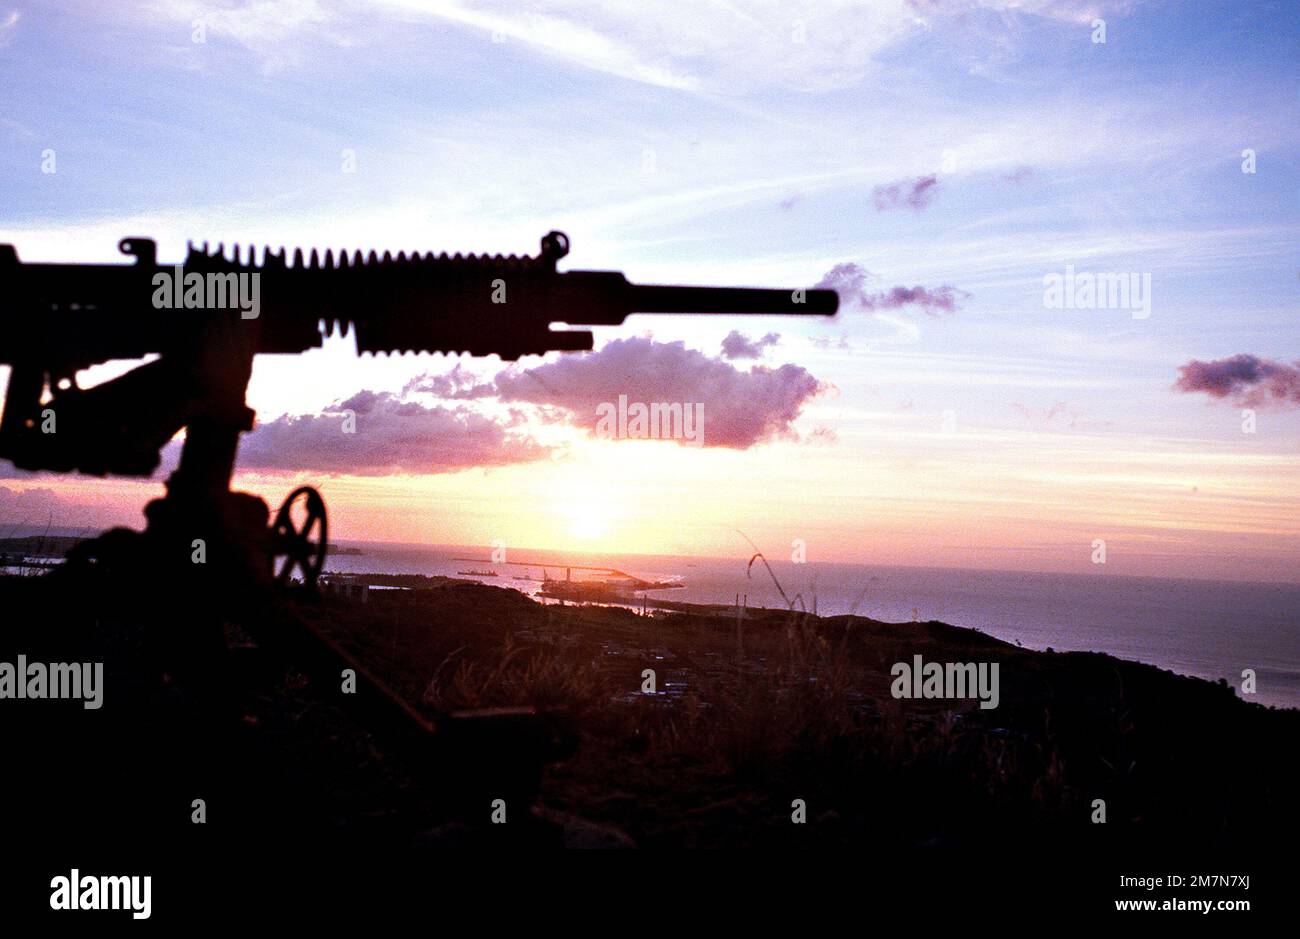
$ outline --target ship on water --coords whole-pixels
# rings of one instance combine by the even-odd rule
[[[534,596],[543,598],[579,603],[587,602],[624,604],[642,600],[647,592],[682,588],[686,585],[680,581],[658,581],[648,580],[615,568],[581,565],[549,564],[564,569],[563,580],[552,576],[546,565],[529,562],[509,561],[504,563],[542,571],[541,586]],[[586,572],[603,576],[574,580],[573,571]],[[540,578],[520,575],[512,578],[517,581],[536,581]],[[482,562],[475,558],[454,558],[458,561]],[[474,570],[462,573],[482,573]]]
[[[604,569],[609,576],[595,579],[575,580],[570,577],[563,579],[548,578],[543,581],[537,596],[569,602],[616,603],[627,603],[641,599],[647,592],[683,588],[685,583],[649,581],[614,569]]]

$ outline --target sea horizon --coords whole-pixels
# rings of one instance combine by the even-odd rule
[[[839,565],[908,570],[984,572],[1002,574],[1032,574],[1074,576],[1083,578],[1100,577],[1171,582],[1245,584],[1300,587],[1300,577],[1293,580],[1255,579],[1226,577],[1207,577],[1192,575],[1163,575],[1114,572],[1097,564],[1095,573],[1041,568],[979,567],[952,565],[923,565],[857,560],[826,560],[805,562],[810,565]],[[517,546],[508,548],[509,556],[528,551],[560,553],[569,553],[582,558],[616,558],[677,559],[716,561],[733,561],[739,558],[745,563],[755,553],[731,555],[688,554],[664,554],[640,552],[566,551],[557,549]],[[330,540],[332,546],[347,548],[369,546],[400,548],[463,550],[485,550],[484,545],[463,545],[450,543],[382,541],[348,538]],[[775,559],[763,552],[771,564]],[[483,558],[484,563],[492,563],[489,558]]]
[[[760,561],[749,565],[750,556],[667,555],[642,553],[574,552],[540,548],[506,548],[507,564],[493,565],[485,546],[372,541],[346,538],[330,541],[333,547],[356,549],[362,554],[330,554],[324,569],[339,573],[380,573],[459,577],[513,589],[540,601],[540,581],[466,575],[462,570],[484,563],[503,572],[523,566],[563,569],[567,564],[615,568],[651,580],[683,584],[652,596],[695,604],[743,604],[756,608],[797,608],[827,616],[854,614],[884,622],[938,621],[969,628],[1030,649],[1104,653],[1213,681],[1225,680],[1243,698],[1268,706],[1300,708],[1300,634],[1293,611],[1300,609],[1300,586],[1294,583],[1111,573],[1109,568],[1092,573],[823,561],[795,564],[784,558],[767,558],[785,599]],[[15,525],[4,537],[85,537],[86,530]],[[1257,691],[1249,696],[1241,693],[1245,669],[1255,670]]]
[[[824,616],[854,614],[885,622],[938,621],[979,630],[1000,639],[1040,650],[1100,652],[1213,681],[1226,680],[1243,698],[1271,706],[1300,707],[1300,635],[1293,612],[1300,608],[1300,584],[1043,571],[1023,571],[810,561],[804,564],[768,559],[790,602]],[[475,564],[489,564],[503,574],[522,565],[553,568],[596,562],[652,580],[682,582],[681,588],[659,592],[662,598],[702,604],[733,604],[739,598],[751,607],[779,608],[787,606],[760,561],[747,570],[748,557],[583,553],[520,548],[507,550],[507,564],[494,565],[482,547],[338,540],[332,544],[367,551],[360,555],[331,555],[325,569],[340,573],[402,573],[474,578],[461,572]],[[504,576],[477,580],[537,597],[539,584]],[[1241,695],[1243,670],[1254,669],[1259,689],[1251,695]]]

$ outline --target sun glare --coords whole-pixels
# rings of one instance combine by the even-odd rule
[[[571,534],[578,538],[586,540],[594,540],[606,536],[610,529],[609,519],[599,506],[578,506],[571,512],[569,529]]]

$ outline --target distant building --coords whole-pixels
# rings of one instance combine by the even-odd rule
[[[362,603],[368,603],[369,585],[359,579],[357,575],[343,574],[332,574],[326,573],[321,576],[319,582],[324,593]]]

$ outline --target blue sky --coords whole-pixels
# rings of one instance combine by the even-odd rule
[[[841,263],[870,271],[872,288],[952,286],[963,297],[955,312],[849,308],[833,323],[635,320],[609,337],[646,332],[714,354],[730,329],[783,335],[764,361],[796,363],[833,388],[801,413],[799,435],[748,452],[742,465],[666,461],[684,473],[743,473],[789,498],[768,526],[775,541],[806,525],[840,558],[912,561],[927,538],[950,563],[1070,569],[1093,529],[1121,529],[1142,571],[1293,578],[1300,411],[1285,402],[1260,410],[1258,433],[1244,436],[1234,402],[1170,390],[1183,363],[1247,354],[1286,364],[1298,360],[1300,7],[1283,3],[1060,2],[686,3],[227,2],[161,2],[0,4],[0,235],[29,260],[110,260],[122,234],[156,236],[162,258],[181,258],[186,238],[312,246],[534,252],[539,234],[560,227],[574,239],[571,268],[620,268],[639,281],[806,285]],[[259,362],[250,399],[263,417],[314,412],[363,389],[396,392],[416,374],[449,370],[446,359],[356,361],[342,342],[298,361]],[[1081,271],[1150,273],[1152,315],[1138,321],[1125,310],[1045,310],[1042,278],[1069,265]],[[877,209],[876,190],[936,177],[925,206]],[[702,529],[684,542],[656,536],[648,547],[721,552],[722,538]],[[472,503],[471,483],[439,478],[427,483]],[[486,540],[466,512],[455,531]],[[971,536],[986,512],[998,537]],[[604,458],[579,447],[576,463],[595,467]],[[44,150],[55,150],[58,172],[41,173]],[[1256,173],[1240,171],[1246,148],[1256,151]],[[343,151],[355,152],[356,172],[342,172]],[[1106,43],[1093,42],[1095,19],[1105,20]],[[798,460],[803,480],[773,466]],[[958,433],[936,434],[950,411]],[[466,363],[488,376],[500,363]],[[819,428],[836,442],[809,445]]]

